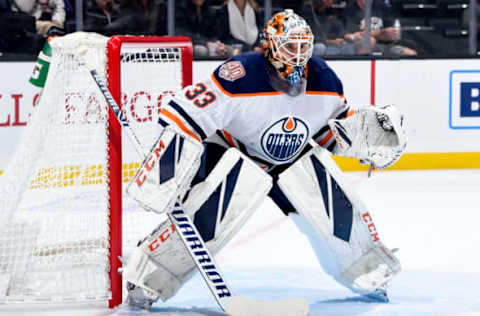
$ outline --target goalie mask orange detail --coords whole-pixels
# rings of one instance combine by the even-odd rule
[[[312,54],[314,37],[309,26],[305,20],[296,14],[291,9],[287,9],[282,12],[275,14],[267,23],[263,33],[262,48],[264,55],[277,71],[282,78],[287,80],[291,86],[298,86],[306,76],[307,72],[306,65]]]
[[[276,14],[268,21],[264,30],[264,39],[262,43],[262,47],[265,55],[274,65],[279,62],[288,66],[305,66],[312,55],[313,49],[313,41],[314,37],[309,26],[304,19],[293,12],[293,10],[287,9],[284,11]]]

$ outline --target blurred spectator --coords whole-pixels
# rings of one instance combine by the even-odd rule
[[[8,0],[0,0],[0,13],[5,12],[10,10],[10,4]]]
[[[84,26],[85,31],[93,31],[110,36],[120,34],[142,35],[147,34],[164,34],[164,16],[165,12],[163,4],[163,0],[123,0],[116,2],[112,0],[91,0],[86,3]]]
[[[315,55],[346,55],[363,54],[368,53],[363,40],[363,33],[356,35],[347,33],[342,21],[334,15],[332,8],[335,0],[312,0],[310,1],[305,1],[303,6],[300,11],[300,15],[304,17],[309,24],[315,37],[314,52]]]
[[[166,34],[166,5],[164,0],[117,0],[120,13],[125,24],[133,24],[133,29],[129,31],[130,33],[164,35]]]
[[[167,25],[166,12],[166,4],[164,0],[142,0],[142,6],[144,15],[148,22],[147,24],[146,33],[156,35],[167,35],[167,30],[166,23]]]
[[[223,7],[220,12],[220,17],[219,38],[224,42],[231,45],[234,50],[231,54],[236,54],[242,51],[252,50],[256,47],[259,47],[259,30],[263,30],[263,21],[258,10],[258,6],[254,0],[226,0]]]
[[[107,35],[114,35],[108,30],[113,28],[112,25],[114,21],[118,19],[120,15],[118,9],[114,7],[113,0],[90,0],[85,3],[84,31],[96,32]]]
[[[0,0],[0,52],[9,53],[17,53],[31,55],[37,55],[45,40],[43,36],[36,33],[36,18],[27,13],[19,11],[13,11],[13,4],[11,0]]]
[[[66,14],[66,18],[67,20],[70,18],[74,17],[74,14],[75,0],[64,0],[64,9]]]
[[[393,16],[392,7],[388,5],[385,1],[379,0],[371,0],[371,36],[375,39],[376,43],[372,43],[372,50],[386,55],[403,56],[414,56],[418,54],[415,50],[405,46],[400,41],[400,30],[393,26],[395,17]],[[353,0],[347,7],[345,12],[346,26],[347,30],[351,35],[346,37],[347,40],[354,40],[363,36],[365,29],[365,16],[366,0]]]
[[[19,12],[24,12],[36,18],[36,29],[38,34],[46,36],[57,35],[64,35],[65,33],[63,29],[66,15],[64,7],[64,0],[13,0],[12,5],[12,10]]]
[[[206,0],[187,0],[184,8],[177,13],[177,20],[176,27],[178,35],[184,35],[189,37],[192,39],[194,46],[194,54],[197,56],[226,56],[228,53],[226,45],[222,42],[213,37],[213,36],[219,32],[217,22],[217,18],[213,11],[210,9]]]
[[[275,8],[291,9],[295,11],[294,12],[300,11],[302,7],[303,3],[303,1],[299,0],[272,0],[272,7]]]

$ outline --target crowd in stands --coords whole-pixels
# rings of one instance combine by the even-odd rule
[[[371,0],[369,28],[365,21],[367,0],[269,0],[273,13],[285,8],[292,8],[307,20],[315,37],[314,55],[337,56],[376,55],[389,57],[408,56],[443,56],[451,54],[466,55],[469,51],[469,22],[471,17],[469,8],[470,0]],[[194,53],[197,58],[227,58],[240,52],[259,50],[264,21],[265,0],[175,0],[175,35],[189,36],[194,44]],[[19,53],[36,55],[48,36],[65,34],[77,30],[75,15],[75,0],[0,0],[0,53]],[[167,0],[84,0],[82,4],[82,27],[84,31],[95,32],[110,36],[117,34],[148,35],[167,35]],[[480,14],[480,5],[478,3],[476,15]]]

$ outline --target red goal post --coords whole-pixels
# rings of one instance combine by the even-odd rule
[[[121,127],[110,108],[109,121],[109,145],[108,149],[109,159],[110,189],[110,222],[112,226],[118,227],[118,229],[110,231],[110,276],[111,282],[112,298],[109,302],[109,306],[114,307],[122,303],[122,280],[118,270],[122,265],[119,259],[122,255],[122,185],[123,181],[122,172],[122,146]],[[187,37],[149,36],[142,37],[138,36],[114,36],[107,42],[107,81],[109,89],[118,105],[122,105],[122,82],[121,78],[122,70],[122,47],[128,46],[132,48],[160,48],[169,49],[174,48],[180,50],[181,76],[181,88],[192,84],[192,69],[193,53],[191,40]],[[168,77],[168,74],[158,74],[158,76],[163,76]],[[148,52],[139,54],[150,54]]]

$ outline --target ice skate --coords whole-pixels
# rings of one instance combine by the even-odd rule
[[[127,281],[127,285],[128,295],[126,301],[126,303],[130,308],[135,309],[139,309],[150,310],[151,306],[155,302],[157,298],[146,290],[131,283]]]
[[[368,294],[365,295],[365,298],[366,297],[373,300],[384,303],[388,303],[389,302],[389,298],[387,292],[386,285],[383,286],[378,288],[372,292]]]

